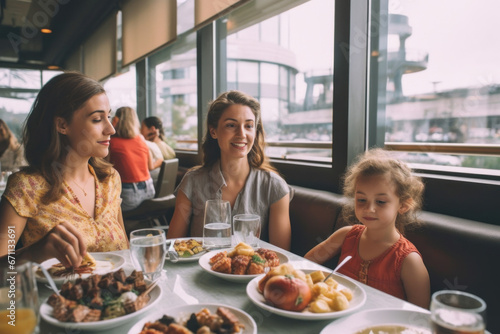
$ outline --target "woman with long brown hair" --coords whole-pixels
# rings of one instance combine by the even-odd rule
[[[289,215],[289,203],[293,195],[293,191],[269,163],[264,151],[265,147],[264,132],[259,101],[250,96],[238,91],[229,91],[222,94],[210,104],[207,117],[207,129],[203,144],[203,165],[198,166],[187,172],[176,191],[177,197],[175,211],[169,229],[167,237],[202,236],[204,208],[207,199],[222,199],[230,202],[233,215],[241,213],[254,213],[261,216],[261,238],[284,249],[290,249],[291,231]]]
[[[55,257],[67,267],[74,267],[79,265],[87,251],[93,252],[119,250],[128,248],[128,242],[123,223],[120,207],[120,176],[104,158],[108,155],[110,138],[115,131],[110,121],[110,108],[109,101],[102,86],[94,80],[76,72],[67,72],[54,77],[42,87],[33,105],[23,130],[23,139],[28,166],[10,176],[0,206],[0,255],[4,255],[14,249],[7,235],[14,235],[16,244],[21,238],[23,248],[16,252],[16,260],[27,259],[38,262]]]

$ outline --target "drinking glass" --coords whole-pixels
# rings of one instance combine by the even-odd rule
[[[433,334],[483,334],[485,330],[486,303],[480,298],[472,294],[460,291],[452,290],[436,291],[432,296],[431,305],[431,315]]]
[[[39,312],[38,291],[33,268],[31,262],[26,262],[22,264],[14,264],[0,268],[0,333],[5,334],[30,334],[38,332],[38,320]]]
[[[213,249],[229,247],[231,246],[231,210],[229,201],[215,199],[217,200],[207,200],[205,204],[204,226],[203,231],[203,246],[208,249]]]
[[[166,238],[164,230],[151,228],[149,229],[143,229],[135,230],[130,233],[130,252],[132,261],[135,268],[142,271],[145,277],[151,280],[153,280],[160,276],[164,265],[166,250]]]
[[[260,238],[261,230],[260,216],[255,214],[238,214],[233,217],[233,246],[235,246],[241,242],[243,242],[253,247],[258,247],[259,242]]]

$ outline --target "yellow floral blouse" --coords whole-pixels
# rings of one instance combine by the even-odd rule
[[[49,186],[45,179],[39,174],[28,174],[22,171],[13,174],[9,177],[7,186],[3,195],[11,204],[19,215],[28,218],[25,228],[21,236],[22,246],[29,246],[42,238],[53,228],[64,221],[71,222],[83,235],[89,252],[102,252],[119,250],[128,248],[127,237],[118,219],[119,210],[121,202],[121,181],[118,173],[114,168],[112,174],[104,183],[98,180],[92,167],[89,165],[90,172],[94,175],[95,183],[95,218],[93,218],[84,210],[77,197],[68,185],[64,183],[64,193],[58,201],[45,205],[41,204],[41,198]]]

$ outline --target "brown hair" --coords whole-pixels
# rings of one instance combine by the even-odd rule
[[[253,97],[239,91],[232,90],[221,94],[214,101],[210,103],[207,115],[206,133],[204,137],[202,146],[203,154],[203,167],[210,167],[220,159],[221,153],[217,139],[212,138],[210,134],[210,128],[218,128],[218,123],[222,115],[227,108],[233,105],[243,105],[250,108],[255,117],[256,131],[255,141],[247,157],[250,166],[261,169],[276,172],[276,170],[269,164],[268,159],[265,155],[265,134],[261,117],[260,103]]]
[[[61,172],[65,159],[71,150],[67,137],[59,133],[56,128],[55,121],[58,116],[70,123],[75,111],[79,109],[91,98],[96,95],[105,93],[104,88],[96,81],[78,72],[66,72],[54,77],[45,84],[39,92],[36,98],[23,128],[23,140],[25,147],[25,154],[28,165],[26,171],[31,173],[38,172],[46,179],[50,186],[48,191],[42,198],[42,202],[46,204],[58,200],[62,195],[63,176]],[[112,165],[103,159],[91,157],[88,163],[94,168],[97,178],[102,181],[109,177],[112,170]]]
[[[357,179],[364,176],[387,175],[396,187],[396,193],[401,203],[407,202],[410,208],[405,214],[398,214],[396,221],[396,228],[404,235],[406,225],[414,223],[418,223],[417,214],[421,208],[424,188],[424,185],[421,179],[413,174],[411,169],[404,163],[391,157],[387,151],[378,148],[372,149],[359,156],[354,164],[350,166],[344,177],[344,194],[349,200],[349,204],[345,205],[343,209],[343,216],[345,221],[352,224],[358,222],[355,216],[354,205],[354,201]]]
[[[0,127],[4,129],[6,134],[6,138],[4,140],[0,141],[0,157],[2,156],[5,151],[9,148],[10,148],[15,151],[18,147],[19,149],[20,144],[15,136],[5,122],[1,119],[0,120]]]
[[[118,120],[115,126],[116,133],[115,136],[123,138],[129,138],[127,139],[135,138],[139,133],[139,128],[140,124],[138,120],[138,117],[134,109],[127,107],[121,107],[116,110],[115,116]]]

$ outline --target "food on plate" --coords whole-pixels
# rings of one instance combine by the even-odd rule
[[[295,269],[291,264],[287,263],[271,269],[258,283],[257,289],[264,297],[268,303],[278,308],[291,311],[302,311],[306,310],[313,313],[322,313],[342,311],[349,307],[349,303],[353,297],[352,291],[348,288],[340,286],[331,276],[324,282],[325,276],[322,271],[317,271],[307,274],[300,270]],[[305,289],[304,284],[309,288],[309,292]],[[297,281],[301,281],[305,284],[300,283]]]
[[[267,282],[264,288],[263,294],[267,302],[278,308],[290,311],[302,311],[307,307],[311,299],[311,290],[308,284],[304,281],[291,275],[278,275],[270,278]]]
[[[117,271],[105,274],[106,275],[92,275],[84,279],[79,278],[73,283],[68,281],[63,284],[61,288],[60,295],[53,293],[48,299],[47,303],[53,307],[52,316],[62,322],[89,322],[110,319],[134,312],[146,306],[150,298],[143,275],[142,271],[134,271],[127,277],[122,268]]]
[[[72,275],[79,275],[92,273],[96,268],[97,262],[91,254],[87,252],[82,261],[81,265],[76,268],[67,268],[61,263],[57,263],[53,265],[49,268],[47,270],[51,276],[56,277],[64,277]],[[44,275],[39,267],[37,273],[42,276]]]
[[[271,250],[261,248],[254,251],[252,247],[244,243],[239,243],[235,248],[228,253],[227,251],[220,252],[210,258],[209,263],[211,265],[211,269],[217,272],[238,275],[255,275],[264,273],[266,268],[278,266],[280,264],[280,260],[275,252]]]
[[[181,320],[178,322],[172,317],[166,315],[154,322],[148,322],[144,325],[142,331],[138,334],[184,333],[211,334],[209,333],[222,334],[239,333],[244,327],[244,325],[240,323],[238,318],[228,309],[223,307],[218,307],[216,313],[212,314],[208,309],[204,308],[197,313],[192,313],[188,320]]]
[[[204,251],[203,247],[202,246],[202,241],[198,241],[194,239],[191,239],[187,240],[175,240],[174,244],[174,248],[177,253],[178,253],[180,257],[190,257],[196,254],[198,254]]]

